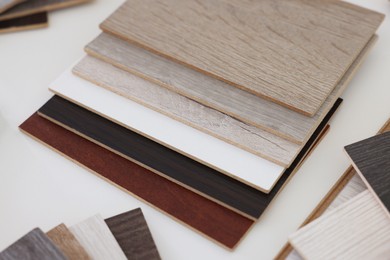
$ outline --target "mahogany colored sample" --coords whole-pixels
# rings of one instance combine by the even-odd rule
[[[28,30],[47,27],[48,25],[48,17],[46,12],[42,12],[44,13],[39,13],[22,17],[12,19],[3,21],[0,21],[0,33],[15,32],[17,31]]]

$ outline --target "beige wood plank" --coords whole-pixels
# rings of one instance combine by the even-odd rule
[[[313,116],[373,35],[383,19],[383,15],[366,9],[336,1],[281,0],[245,1],[249,8],[239,8],[239,1],[203,0],[184,0],[180,1],[170,0],[128,0],[100,26],[103,30],[162,55],[257,95],[307,115]]]
[[[352,199],[324,215],[301,229],[289,237],[290,242],[303,258],[308,259],[387,259],[390,254],[390,220],[372,194],[367,189]]]
[[[203,74],[165,58],[128,43],[108,34],[103,33],[85,47],[87,53],[143,78],[167,88],[202,104],[220,111],[248,124],[255,126],[293,142],[299,144],[305,143],[337,99],[342,93],[371,48],[376,41],[377,37],[373,37],[326,100],[314,117],[308,117],[274,103],[258,97],[224,82]]]

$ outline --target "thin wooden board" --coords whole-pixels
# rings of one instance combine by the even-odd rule
[[[12,19],[3,21],[0,21],[0,34],[5,33],[21,31],[36,29],[40,28],[44,28],[48,26],[48,16],[46,12],[42,13],[39,13],[22,17]]]
[[[10,246],[0,253],[0,260],[18,260],[22,259],[43,260],[65,260],[67,259],[62,253],[51,241],[38,227],[28,233]]]
[[[31,0],[20,4],[1,14],[0,15],[0,21],[8,20],[11,19],[30,15],[38,13],[47,12],[68,7],[83,4],[92,0]]]
[[[255,188],[267,192],[269,192],[286,169],[260,157],[254,155],[227,143],[147,108],[130,100],[75,76],[68,69],[56,80],[50,86],[51,91],[60,96],[131,130],[199,162]],[[207,149],[204,149],[204,144],[208,144]]]
[[[355,168],[369,188],[373,193],[373,194],[390,218],[390,131],[382,134],[372,137],[356,143],[346,146],[345,149]]]
[[[374,196],[367,190],[361,193],[350,200],[324,215],[297,231],[288,238],[290,242],[303,258],[308,259],[387,259],[390,254],[390,220],[379,204]]]
[[[14,6],[21,3],[25,1],[26,0],[0,0],[0,14]]]
[[[93,259],[100,260],[112,259],[125,260],[127,259],[115,238],[101,216],[100,215],[96,215],[77,224],[70,227],[69,229],[84,248],[87,252]]]
[[[101,24],[101,29],[158,54],[174,60],[257,95],[307,115],[314,115],[375,32],[383,20],[385,15],[350,4],[338,1],[307,1],[303,0],[261,1],[246,2],[255,6],[254,10],[237,7],[237,2],[222,1],[162,0],[150,0],[144,1],[128,0],[123,5]]]
[[[67,259],[72,260],[87,260],[91,259],[87,253],[74,236],[68,229],[64,224],[60,224],[46,233],[49,238],[63,253]]]
[[[243,122],[257,127],[298,144],[305,143],[339,96],[340,96],[376,41],[377,35],[371,39],[327,98],[317,113],[312,117],[307,117],[301,114],[232,86],[226,83],[186,67],[108,34],[103,33],[86,46],[85,51],[92,56],[103,60],[115,66],[196,101],[208,107],[214,108]]]
[[[138,208],[107,219],[105,221],[108,226],[128,259],[147,260],[160,260],[161,258],[158,251],[144,216],[141,209]]]

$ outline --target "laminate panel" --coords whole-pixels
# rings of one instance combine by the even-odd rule
[[[254,222],[230,210],[159,176],[150,171],[103,148],[35,114],[34,114],[20,126],[21,131],[85,168],[129,193],[185,225],[223,246],[230,249],[234,248],[250,228]]]
[[[331,211],[299,230],[289,237],[290,242],[303,258],[308,259],[387,259],[390,254],[390,220],[377,201],[371,193],[366,190],[340,206]]]
[[[50,240],[38,227],[28,233],[13,244],[0,253],[0,260],[18,260],[22,259],[41,260],[65,260],[67,259],[62,253]]]
[[[147,260],[160,260],[161,258],[158,251],[144,216],[141,209],[139,208],[107,219],[105,221],[128,259]]]
[[[346,146],[345,149],[353,164],[357,171],[370,189],[372,190],[378,201],[384,208],[390,217],[390,132],[384,133],[356,143]]]
[[[85,3],[92,0],[29,0],[14,7],[1,14],[0,15],[0,21],[8,20],[11,19],[21,17],[38,13],[47,12],[68,7],[77,5]]]
[[[294,0],[246,2],[256,7],[252,10],[237,7],[237,1],[198,1],[186,0],[178,2],[174,0],[128,0],[100,25],[103,30],[152,51],[227,82],[235,86],[310,116],[314,115],[374,33],[383,20],[384,15],[350,4],[333,1],[319,1]]]
[[[73,235],[64,224],[60,224],[46,233],[49,238],[63,253],[67,259],[72,260],[87,260],[91,259],[88,254]]]
[[[5,11],[12,7],[25,1],[26,0],[0,0],[0,14]]]
[[[67,71],[51,84],[50,90],[60,96],[87,109],[150,139],[225,174],[241,181],[250,186],[265,192],[269,192],[283,173],[285,169],[260,157],[254,155],[227,143],[147,108],[130,100],[75,76],[69,71]],[[204,144],[208,144],[207,149],[204,149]]]
[[[70,227],[69,229],[84,248],[87,252],[92,258],[97,260],[116,259],[120,260],[121,259],[125,260],[127,259],[115,238],[101,216],[97,215]]]
[[[327,98],[316,114],[312,117],[308,117],[262,98],[256,96],[216,79],[186,67],[108,34],[103,33],[85,47],[87,53],[97,58],[101,59],[122,69],[153,82],[207,106],[222,112],[248,124],[258,127],[295,143],[302,144],[307,140],[337,99],[342,93],[366,56],[369,51],[376,41],[377,36],[373,37],[359,55]]]
[[[46,12],[42,13],[39,13],[22,17],[12,19],[3,21],[0,21],[0,33],[4,33],[20,31],[35,29],[47,27],[48,25],[48,17]]]

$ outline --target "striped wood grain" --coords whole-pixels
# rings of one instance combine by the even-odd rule
[[[69,260],[87,260],[91,259],[87,253],[74,236],[68,229],[64,224],[61,224],[47,232],[46,234],[49,238],[63,253]]]
[[[108,32],[145,48],[225,81],[235,86],[307,115],[313,116],[375,32],[384,18],[383,15],[354,5],[335,1],[323,1],[291,0],[246,2],[254,6],[253,10],[238,7],[236,2],[223,1],[189,0],[176,1],[172,0],[128,0],[101,25],[103,31]]]
[[[44,28],[48,26],[48,15],[45,11],[44,13],[39,13],[22,17],[12,19],[3,21],[0,21],[0,34],[5,33],[21,31],[36,29],[40,28]]]
[[[21,3],[25,1],[26,0],[0,0],[0,14],[14,6]]]
[[[302,228],[289,237],[290,242],[303,258],[308,259],[387,259],[390,254],[390,220],[370,191],[366,190],[345,203]]]
[[[257,127],[298,144],[304,143],[310,136],[337,99],[342,93],[376,41],[377,35],[371,39],[327,98],[316,114],[312,117],[308,117],[262,98],[256,96],[216,79],[186,67],[108,34],[103,33],[84,48],[88,54],[114,65],[119,68],[127,71],[187,97],[204,105],[215,109],[233,117],[243,122]]]
[[[127,259],[115,238],[102,218],[98,214],[77,224],[70,227],[69,229],[91,257],[93,259],[99,260],[114,259]]]

